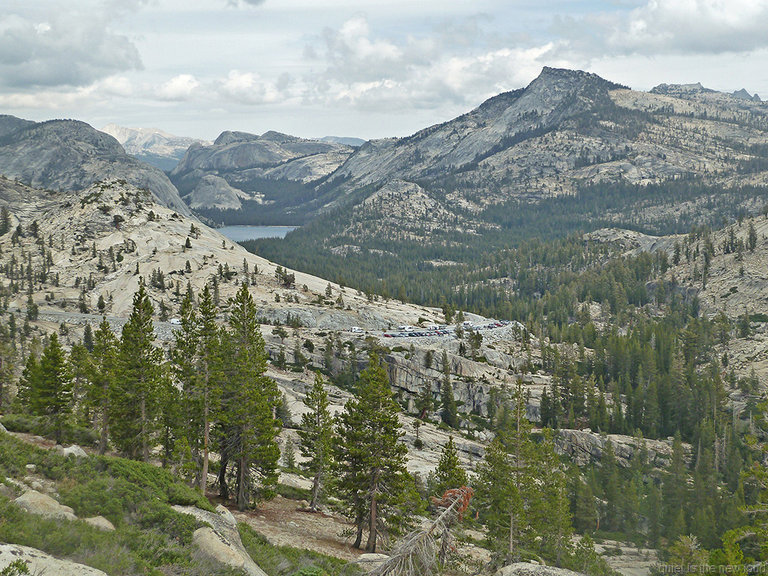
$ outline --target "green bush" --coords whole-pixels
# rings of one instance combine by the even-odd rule
[[[147,503],[140,508],[138,515],[138,525],[143,528],[152,528],[170,537],[176,542],[182,545],[187,545],[191,544],[194,531],[203,525],[192,516],[180,513],[165,505],[154,503]]]
[[[39,417],[35,417],[24,414],[13,413],[5,415],[0,421],[6,429],[13,432],[28,433],[50,438],[55,434],[52,425],[45,418]],[[89,428],[79,427],[70,423],[64,427],[62,442],[65,444],[77,444],[83,446],[94,446],[98,443],[99,437],[98,433]]]
[[[315,566],[305,567],[293,573],[291,576],[328,576],[328,573],[321,569]]]
[[[29,570],[27,562],[22,560],[16,560],[1,570],[0,571],[0,576],[19,576],[29,574]]]

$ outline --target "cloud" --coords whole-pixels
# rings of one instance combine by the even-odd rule
[[[651,55],[670,54],[712,54],[750,52],[768,46],[768,3],[763,0],[648,0],[643,4],[628,12],[603,13],[593,13],[581,18],[560,19],[553,30],[569,41],[568,47],[593,56],[639,54]]]
[[[337,29],[325,29],[320,42],[308,45],[304,52],[306,58],[317,61],[322,67],[305,78],[305,101],[322,104],[341,103],[365,110],[382,110],[433,109],[449,103],[463,106],[476,104],[486,97],[527,83],[537,75],[545,63],[551,64],[556,47],[552,42],[529,48],[491,47],[478,47],[482,32],[481,19],[458,23],[447,21],[438,28],[397,41],[376,35],[364,17],[357,16],[346,21]],[[456,42],[451,32],[458,27],[466,33],[462,42]]]
[[[160,98],[165,100],[180,101],[187,100],[200,85],[199,81],[191,74],[181,74],[172,78],[160,86],[157,92]]]
[[[86,86],[98,80],[120,72],[141,69],[142,63],[138,50],[129,38],[110,30],[109,23],[119,12],[111,12],[109,3],[74,3],[65,10],[49,10],[45,19],[10,12],[0,15],[0,88],[25,89],[65,86],[76,87]]]
[[[243,5],[250,6],[258,6],[264,4],[265,0],[228,0],[228,5],[235,7],[238,7]]]
[[[285,100],[290,97],[290,91],[294,81],[289,74],[283,74],[274,82],[263,79],[259,74],[252,72],[242,72],[238,70],[231,70],[226,78],[217,81],[216,91],[217,95],[241,104],[254,105],[277,103]]]

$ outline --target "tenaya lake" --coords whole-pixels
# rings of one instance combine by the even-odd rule
[[[235,242],[239,242],[262,238],[284,238],[287,233],[297,228],[296,226],[266,226],[244,225],[236,225],[232,226],[225,226],[216,230]]]

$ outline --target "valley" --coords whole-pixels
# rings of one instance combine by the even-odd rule
[[[110,130],[144,151],[181,158],[168,174],[129,155],[117,140],[77,121],[30,122],[0,117],[0,423],[2,487],[0,506],[14,524],[0,523],[0,546],[31,546],[112,573],[252,573],[279,576],[356,573],[398,560],[406,534],[435,531],[435,519],[474,489],[463,515],[440,528],[440,544],[456,553],[439,561],[447,574],[501,574],[513,561],[558,566],[591,576],[652,574],[658,564],[683,565],[685,550],[706,553],[711,567],[764,562],[761,522],[744,511],[763,505],[764,402],[768,375],[768,233],[765,146],[768,106],[756,99],[706,90],[698,85],[663,85],[641,93],[584,72],[547,68],[527,88],[498,95],[462,116],[404,138],[368,141],[309,140],[277,133],[224,132],[212,143]],[[76,542],[52,545],[68,524],[48,519],[38,526],[14,502],[33,491],[47,494],[81,518],[96,511],[114,521],[115,535],[100,536],[85,527],[80,538],[119,548],[120,566]],[[237,551],[238,565],[198,556],[205,533]],[[158,513],[129,499],[110,508],[80,494],[90,489],[106,502],[122,502],[124,483],[140,485]],[[283,226],[284,237],[234,241],[224,233],[238,227]],[[52,456],[57,441],[86,448],[78,458]],[[155,556],[142,555],[150,536]],[[64,400],[49,397],[60,384]]]

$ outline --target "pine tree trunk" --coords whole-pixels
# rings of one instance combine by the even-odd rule
[[[202,470],[200,480],[200,489],[204,496],[207,488],[207,480],[208,472],[210,425],[208,415],[209,411],[207,395],[207,390],[205,396],[204,415],[204,437]]]
[[[141,437],[142,459],[145,462],[149,460],[149,449],[147,440],[146,429],[147,420],[146,413],[146,400],[144,396],[142,396],[141,401]]]
[[[509,553],[510,557],[514,556],[515,545],[515,541],[514,537],[515,533],[515,515],[514,506],[512,506],[510,513],[510,522],[509,545]]]
[[[229,491],[226,479],[226,472],[228,465],[229,456],[226,449],[223,447],[221,451],[220,462],[220,468],[218,477],[219,487],[219,496],[226,502],[229,498]]]
[[[108,409],[106,403],[102,403],[101,420],[101,430],[99,446],[99,455],[104,455],[106,451],[108,443],[108,417],[107,419]]]
[[[242,456],[238,464],[238,485],[237,504],[239,511],[245,511],[248,505],[246,477],[248,466],[245,456]]]
[[[319,497],[320,487],[320,479],[321,473],[319,470],[315,475],[313,480],[312,495],[311,494],[310,510],[317,511],[317,505]]]
[[[361,547],[363,531],[363,515],[362,511],[357,511],[355,523],[357,528],[357,532],[355,541],[353,545],[355,548],[360,549]],[[357,500],[355,504],[358,504]]]
[[[371,498],[369,521],[369,529],[368,540],[366,546],[366,551],[372,553],[376,551],[376,538],[377,534],[376,530],[377,522],[377,506],[376,493],[374,492]]]

